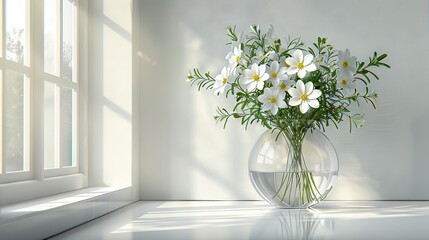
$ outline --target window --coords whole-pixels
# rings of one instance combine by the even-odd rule
[[[79,142],[79,128],[82,123],[78,121],[80,110],[79,106],[83,100],[79,90],[81,82],[79,71],[79,49],[82,44],[79,34],[79,27],[81,23],[79,16],[79,0],[46,0],[42,1],[24,0],[0,0],[0,107],[0,122],[2,127],[0,131],[0,187],[9,183],[30,180],[42,181],[48,178],[80,173]]]

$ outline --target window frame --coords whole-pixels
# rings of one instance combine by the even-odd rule
[[[30,53],[30,66],[25,69],[22,65],[17,72],[22,73],[24,69],[28,72],[30,80],[29,93],[27,101],[31,102],[29,106],[27,122],[29,130],[28,145],[28,155],[29,171],[0,174],[0,206],[82,188],[88,187],[87,164],[88,154],[86,145],[88,141],[87,130],[87,111],[88,107],[87,100],[87,46],[88,42],[87,35],[87,0],[78,0],[78,6],[75,14],[76,20],[75,29],[77,35],[73,46],[77,49],[73,52],[73,76],[75,80],[59,81],[62,77],[60,72],[59,77],[44,72],[44,4],[31,0],[24,0],[29,4],[27,8],[30,17],[26,20],[30,27],[29,35],[33,37],[26,48]],[[75,128],[76,140],[76,166],[53,169],[44,169],[44,85],[47,80],[60,86],[76,90],[76,99],[75,103],[76,111],[76,124]],[[2,40],[0,52],[4,49],[4,9],[4,0],[0,0],[0,29]],[[2,69],[14,69],[8,67],[12,62],[0,57],[0,64]],[[5,61],[8,65],[2,65]],[[2,129],[0,134],[2,137]]]

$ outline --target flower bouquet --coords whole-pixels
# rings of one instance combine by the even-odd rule
[[[231,110],[218,107],[215,120],[223,123],[224,129],[230,118],[240,119],[246,130],[249,124],[261,123],[271,134],[275,134],[274,141],[284,138],[288,148],[281,175],[266,181],[275,183],[269,194],[261,193],[266,200],[275,199],[279,202],[286,202],[286,207],[307,206],[324,198],[327,194],[320,190],[320,185],[311,171],[307,168],[303,146],[307,133],[317,130],[323,131],[331,124],[338,128],[338,124],[347,118],[351,131],[353,126],[360,127],[363,122],[363,114],[352,113],[350,107],[363,101],[370,104],[375,108],[377,93],[369,88],[371,81],[379,78],[373,70],[377,67],[390,67],[383,61],[388,55],[375,52],[368,62],[358,61],[356,57],[350,55],[350,50],[337,50],[327,42],[326,38],[318,38],[316,42],[306,47],[300,38],[275,38],[272,25],[267,32],[261,32],[260,27],[252,24],[250,34],[237,36],[236,27],[229,27],[226,32],[230,39],[231,50],[226,56],[227,65],[216,75],[212,75],[208,72],[203,74],[195,67],[188,76],[188,81],[199,89],[213,90],[215,95],[232,96],[236,102]]]

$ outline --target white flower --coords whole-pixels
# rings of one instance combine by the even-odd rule
[[[296,50],[293,54],[293,56],[291,57],[286,58],[285,63],[290,66],[287,71],[287,74],[290,75],[297,73],[298,77],[300,78],[304,78],[306,74],[306,72],[311,72],[317,70],[316,66],[312,61],[314,57],[310,54],[303,56],[303,52],[300,50]]]
[[[229,61],[231,69],[232,68],[234,68],[240,62],[242,55],[243,51],[242,51],[240,46],[234,46],[232,50],[227,54],[226,59],[227,60]]]
[[[284,100],[285,94],[285,92],[281,92],[270,88],[265,88],[263,94],[258,97],[258,100],[263,104],[261,109],[264,111],[270,110],[273,115],[277,114],[279,108],[284,108],[287,106]]]
[[[353,74],[356,72],[357,68],[356,64],[357,60],[358,59],[354,56],[350,57],[350,53],[349,49],[346,49],[345,52],[341,51],[342,50],[338,51],[338,60],[337,64],[340,70],[344,73],[349,73]]]
[[[337,81],[338,79],[337,87],[343,89],[345,94],[347,94],[347,95],[351,93],[355,90],[356,86],[353,81],[354,79],[352,74],[350,73],[345,73],[340,71],[338,72]]]
[[[273,85],[275,89],[276,89],[282,92],[286,92],[288,89],[292,87],[295,82],[292,80],[287,79],[285,80],[274,81]]]
[[[215,78],[215,82],[212,88],[215,89],[214,94],[223,93],[228,85],[227,83],[229,82],[229,77],[231,73],[230,68],[228,68],[224,67],[221,72],[221,74],[218,74]]]
[[[273,61],[268,69],[268,73],[270,77],[270,81],[273,83],[281,80],[285,80],[289,78],[288,77],[286,73],[287,69],[284,67],[280,68],[279,64],[277,61]]]
[[[319,108],[319,103],[317,99],[322,94],[320,90],[314,89],[314,86],[312,82],[307,82],[304,86],[304,83],[300,80],[299,79],[296,85],[296,88],[290,88],[287,92],[291,95],[291,99],[289,101],[289,105],[292,106],[299,106],[300,111],[304,114],[305,113],[309,110],[309,107],[315,108]]]
[[[262,90],[264,86],[264,81],[266,81],[269,77],[269,75],[265,72],[266,70],[266,65],[263,65],[259,66],[255,63],[251,64],[251,69],[245,69],[243,73],[242,84],[247,85],[246,87],[247,91],[254,91],[257,87],[257,89]]]

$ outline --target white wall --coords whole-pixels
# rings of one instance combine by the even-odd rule
[[[378,69],[382,80],[373,84],[380,96],[376,112],[368,106],[358,110],[366,114],[365,127],[349,134],[347,125],[343,125],[341,130],[329,129],[327,134],[335,145],[340,159],[340,176],[336,186],[330,195],[330,199],[429,199],[429,184],[426,178],[429,167],[429,106],[426,99],[429,82],[427,74],[429,67],[429,13],[428,1],[421,0],[411,1],[372,1],[352,0],[303,1],[293,0],[251,1],[239,0],[199,1],[195,0],[167,1],[140,1],[141,25],[141,130],[140,199],[259,199],[248,178],[247,159],[252,146],[263,129],[253,125],[247,132],[233,119],[226,131],[214,123],[213,116],[217,105],[231,107],[232,100],[213,96],[211,92],[197,92],[195,88],[190,88],[185,80],[189,70],[195,67],[217,73],[225,63],[224,58],[229,48],[226,44],[225,28],[231,24],[248,32],[249,24],[257,24],[266,29],[271,22],[276,28],[275,36],[302,36],[307,43],[325,35],[333,45],[340,49],[350,48],[352,53],[362,60],[366,60],[375,51],[388,53],[392,70]]]
[[[132,169],[138,165],[138,153],[134,150],[139,148],[135,136],[138,132],[138,110],[133,90],[133,79],[132,12],[132,0],[121,1],[111,0],[90,0],[89,5],[89,34],[88,60],[89,118],[89,186],[131,187],[139,184],[135,177],[139,174]]]

